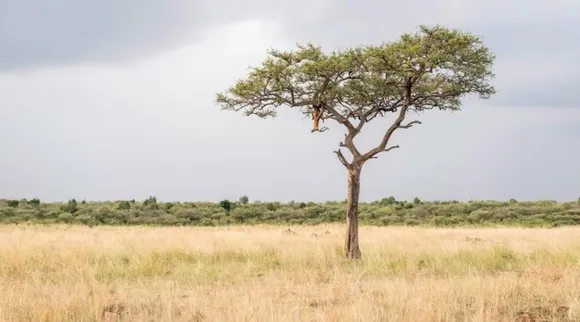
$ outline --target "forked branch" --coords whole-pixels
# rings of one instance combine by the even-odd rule
[[[348,161],[347,161],[345,157],[342,153],[340,149],[337,150],[333,152],[336,153],[339,160],[345,167],[348,167],[350,165]]]
[[[344,147],[348,149],[352,154],[355,157],[359,157],[362,155],[361,154],[354,144],[354,137],[359,133],[355,130],[351,130],[348,134],[345,134],[345,137],[344,142],[340,142],[339,145],[340,147]]]

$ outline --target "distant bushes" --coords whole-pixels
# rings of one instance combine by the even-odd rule
[[[88,225],[171,225],[214,226],[236,224],[287,224],[310,225],[328,223],[344,222],[345,214],[345,202],[314,203],[310,202],[250,202],[248,196],[243,196],[237,201],[222,200],[218,203],[202,202],[158,202],[156,197],[152,196],[143,201],[126,200],[103,202],[78,202],[73,199],[63,203],[42,203],[37,199],[25,200],[0,200],[0,223],[64,223]],[[456,201],[439,201],[427,202],[416,198],[410,202],[396,200],[393,196],[374,202],[360,204],[360,220],[362,225],[395,226],[431,226],[442,227],[465,226],[498,226],[554,227],[580,224],[580,199],[572,202],[540,201],[531,202],[511,200],[505,202],[497,201],[472,201],[463,203]]]

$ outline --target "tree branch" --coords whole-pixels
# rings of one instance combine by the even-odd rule
[[[394,102],[383,102],[383,104],[379,104],[374,106],[364,113],[363,116],[366,121],[370,121],[379,115],[385,112],[396,112],[397,108],[401,106],[400,104],[404,101],[404,98],[400,98],[400,99]]]
[[[361,156],[361,154],[358,150],[354,144],[354,137],[358,134],[359,130],[349,121],[348,116],[344,116],[337,111],[334,107],[330,106],[323,101],[321,101],[322,107],[332,115],[336,121],[344,125],[348,129],[348,134],[345,134],[345,140],[339,144],[342,147],[346,147],[353,155],[356,158]],[[325,89],[329,84],[332,80],[330,77],[326,77],[323,87]],[[345,162],[344,156],[338,149],[338,155],[340,160],[341,155]],[[341,163],[345,164],[342,159]]]
[[[339,160],[344,166],[348,168],[350,164],[348,162],[345,157],[342,153],[340,149],[337,150],[333,152],[336,153]]]
[[[382,150],[378,152],[377,153],[377,154],[381,152],[389,152],[389,151],[397,148],[401,148],[400,147],[399,145],[394,145],[396,146],[392,146],[386,149]],[[375,154],[374,156],[372,156],[368,159],[375,159],[377,158]]]
[[[416,120],[414,121],[413,121],[405,125],[399,125],[398,128],[400,128],[407,129],[411,127],[415,124],[420,124],[418,125],[423,124],[420,121]]]
[[[323,101],[322,107],[327,111],[334,116],[334,119],[338,122],[344,125],[349,130],[354,129],[354,127],[351,122],[347,118],[342,116],[336,109],[328,105],[324,102]]]
[[[355,128],[357,135],[362,129],[367,122],[366,116],[362,115],[363,116],[359,118],[359,123]]]
[[[348,149],[355,157],[359,157],[362,155],[361,154],[354,144],[354,138],[358,132],[356,129],[349,129],[349,133],[345,134],[345,138],[344,142],[340,142],[340,146],[348,148]]]
[[[403,105],[400,110],[397,118],[391,126],[384,135],[381,141],[378,146],[372,149],[366,153],[362,156],[363,162],[373,157],[377,154],[386,150],[387,143],[396,129],[401,128],[408,128],[419,121],[414,121],[406,125],[400,126],[403,121],[406,113],[411,103],[411,93],[413,84],[412,82],[412,78],[408,78],[405,90],[405,100]]]

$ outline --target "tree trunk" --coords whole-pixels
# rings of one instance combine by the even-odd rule
[[[351,165],[348,169],[348,192],[347,201],[346,224],[346,233],[345,248],[344,248],[346,257],[350,259],[361,259],[361,254],[359,246],[358,233],[358,210],[360,190],[360,184],[361,166]]]

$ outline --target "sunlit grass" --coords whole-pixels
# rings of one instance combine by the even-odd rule
[[[0,320],[5,321],[219,321],[515,321],[519,311],[532,310],[538,316],[543,314],[547,320],[579,321],[580,315],[580,228],[536,229],[441,229],[361,227],[361,245],[363,260],[359,262],[346,261],[342,256],[343,226],[290,227],[298,234],[286,234],[281,227],[180,228],[29,226],[0,226]],[[553,313],[559,307],[565,314]]]

